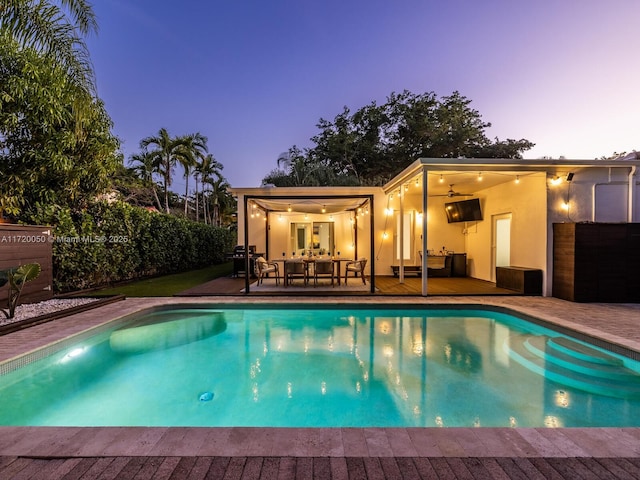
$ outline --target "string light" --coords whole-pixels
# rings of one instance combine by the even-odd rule
[[[517,184],[521,183],[520,182],[520,178],[519,175],[516,175],[515,182]]]
[[[293,211],[292,210],[292,208],[290,204],[289,203],[287,210],[289,212]]]
[[[326,208],[324,204],[322,208],[322,213],[326,213]]]
[[[439,179],[439,183],[443,183],[444,181],[443,175],[441,174]]]
[[[478,174],[477,181],[480,182],[483,180],[482,172],[479,172]]]

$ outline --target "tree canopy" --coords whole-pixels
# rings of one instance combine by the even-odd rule
[[[471,101],[457,92],[439,99],[434,92],[417,94],[405,91],[399,94],[392,93],[381,106],[373,102],[352,113],[346,106],[332,121],[321,118],[316,126],[320,132],[311,138],[313,146],[303,151],[294,146],[278,158],[278,168],[269,173],[263,180],[264,184],[274,184],[278,186],[307,185],[381,185],[400,172],[418,158],[522,158],[522,153],[535,145],[526,139],[489,140],[485,132],[492,124],[483,121],[479,112],[470,107]]]
[[[44,55],[31,48],[22,48],[12,39],[3,34],[0,38],[0,157],[0,211],[15,215],[39,202],[56,203],[75,206],[102,192],[109,183],[109,177],[121,162],[118,150],[119,142],[111,133],[112,123],[101,101],[93,97],[88,90],[73,80],[62,66],[52,57]]]

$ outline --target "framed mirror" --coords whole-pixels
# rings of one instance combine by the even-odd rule
[[[299,222],[295,223],[291,223],[290,245],[292,254],[299,255],[305,254],[310,251],[316,255],[333,254],[335,249],[334,230],[334,222]]]

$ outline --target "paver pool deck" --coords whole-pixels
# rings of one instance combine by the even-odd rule
[[[143,478],[233,478],[437,478],[436,474],[461,478],[640,478],[640,428],[273,428],[93,427],[0,427],[0,477],[10,471],[21,472],[21,478],[104,478],[110,475],[131,478],[136,474]],[[373,297],[358,297],[357,303],[380,304],[460,304],[501,306],[608,342],[640,353],[640,304],[580,304],[547,297]],[[274,298],[224,297],[199,298],[133,298],[29,328],[0,337],[0,362],[39,348],[89,328],[148,307],[171,304],[247,304],[274,303]],[[317,302],[315,298],[296,297],[277,300],[291,304]],[[355,300],[345,297],[337,297],[322,303],[349,304]],[[136,472],[130,477],[123,473],[128,467]],[[48,476],[39,476],[48,467]]]

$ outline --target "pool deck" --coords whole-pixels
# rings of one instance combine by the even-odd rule
[[[0,427],[0,478],[221,478],[439,478],[521,478],[640,478],[640,428],[319,428],[271,428],[91,427]],[[579,304],[553,298],[508,296],[502,297],[377,297],[358,298],[358,303],[379,304],[478,304],[504,307],[595,337],[640,353],[640,304]],[[0,362],[60,340],[78,332],[147,307],[171,304],[200,304],[204,303],[247,304],[274,303],[274,298],[225,297],[199,298],[138,298],[126,300],[29,328],[0,337]],[[287,303],[315,303],[317,298],[286,298]],[[337,297],[322,303],[351,304],[353,299]]]

